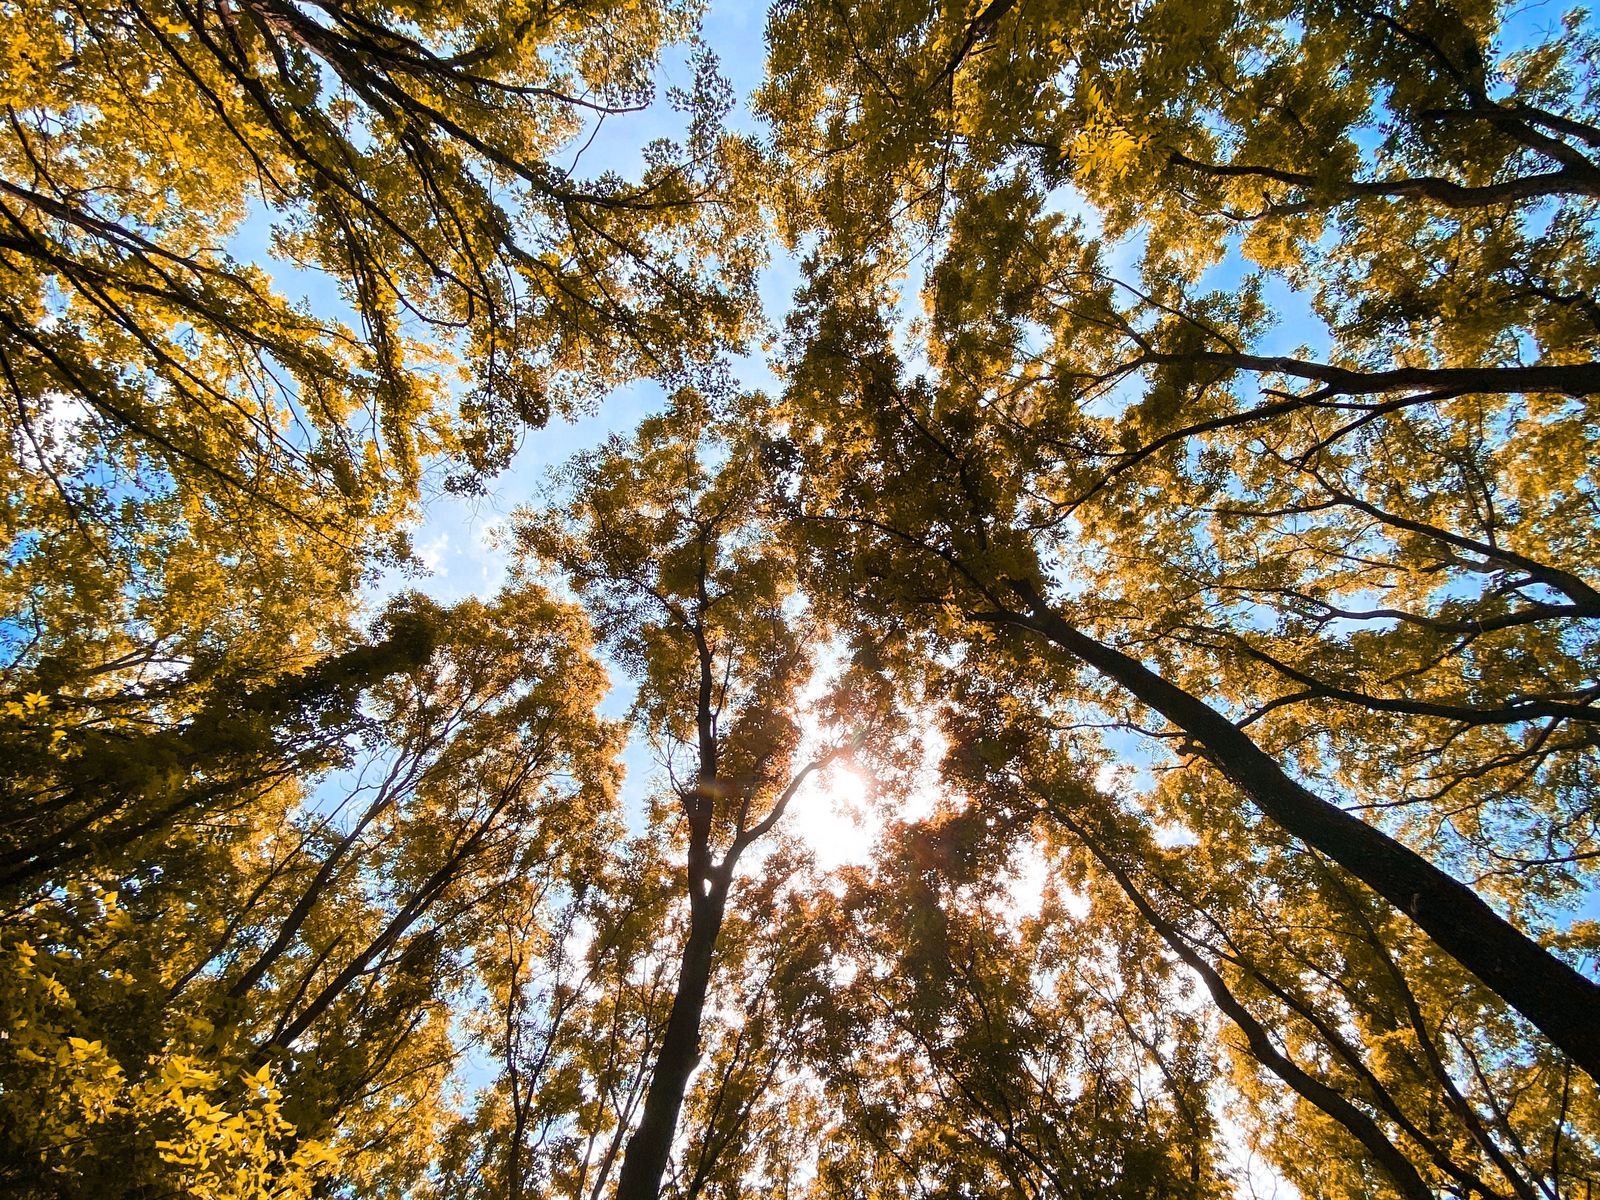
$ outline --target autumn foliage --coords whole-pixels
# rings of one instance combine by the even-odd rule
[[[1600,570],[1600,41],[1589,17],[1473,0],[1013,0],[773,5],[748,121],[684,0],[422,5],[326,0],[0,3],[0,1014],[0,1192],[26,1198],[674,1200],[1228,1197],[1277,1188],[1325,1199],[1589,1200],[1600,1179]],[[506,498],[503,581],[450,604],[426,594],[411,536],[452,496]],[[609,434],[538,487],[507,467],[557,420],[609,412],[626,384],[658,395],[655,415]],[[596,136],[647,112],[677,121],[628,174],[578,169]],[[797,265],[799,288],[763,310],[756,281],[775,258]]]

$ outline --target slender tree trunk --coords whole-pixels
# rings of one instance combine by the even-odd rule
[[[1403,1194],[1413,1200],[1432,1200],[1434,1194],[1405,1154],[1391,1141],[1374,1119],[1330,1084],[1304,1070],[1275,1045],[1270,1034],[1229,989],[1221,974],[1192,947],[1177,928],[1163,917],[1111,854],[1060,806],[1051,805],[1052,814],[1079,839],[1119,886],[1123,893],[1174,953],[1200,977],[1217,1006],[1244,1035],[1250,1055],[1304,1099],[1334,1120],[1362,1145]]]
[[[640,1123],[628,1142],[615,1200],[657,1200],[690,1075],[698,1059],[701,1021],[707,995],[715,948],[724,914],[729,882],[718,877],[709,881],[709,895],[696,895],[691,889],[691,925],[667,1028],[656,1060]]]
[[[1152,672],[1136,660],[1078,630],[1049,608],[1029,584],[1016,588],[1030,609],[1029,615],[1014,614],[1011,622],[1033,630],[1067,653],[1101,672],[1188,734],[1268,818],[1351,873],[1409,917],[1431,939],[1529,1021],[1592,1077],[1600,1081],[1600,987],[1502,918],[1473,891],[1400,842],[1304,788],[1238,727],[1203,701]]]

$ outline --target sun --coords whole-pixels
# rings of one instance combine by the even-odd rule
[[[832,764],[812,777],[796,795],[787,814],[785,823],[791,833],[811,851],[820,870],[831,871],[847,865],[862,865],[869,861],[885,823],[885,817],[873,801],[867,782],[856,770],[842,764]]]

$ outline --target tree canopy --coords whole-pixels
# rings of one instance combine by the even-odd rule
[[[744,115],[690,4],[129,3],[0,6],[0,394],[5,395],[0,653],[0,1186],[21,1197],[684,1200],[1232,1197],[1275,1187],[1320,1200],[1588,1200],[1600,1178],[1600,477],[1600,38],[1588,16],[1466,0],[1004,0],[852,6],[781,0],[766,14],[765,79]],[[452,496],[506,498],[505,577],[476,597],[430,597],[411,539]],[[660,404],[530,487],[518,449],[642,380]],[[595,141],[629,121],[678,132],[647,143],[633,172],[580,170]],[[764,261],[797,263],[794,295],[757,294]]]

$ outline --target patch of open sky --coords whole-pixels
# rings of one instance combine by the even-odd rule
[[[1296,288],[1279,273],[1266,273],[1262,280],[1262,299],[1274,322],[1256,341],[1256,352],[1264,355],[1307,357],[1326,361],[1332,350],[1333,340],[1331,328],[1313,308],[1309,294]],[[1236,283],[1242,280],[1246,266],[1239,248],[1234,246],[1224,267],[1236,272],[1231,281]]]
[[[1503,15],[1494,48],[1501,57],[1562,36],[1566,15],[1579,7],[1570,0],[1528,0],[1528,2],[1507,9]],[[1489,80],[1492,98],[1500,99],[1509,94],[1509,87],[1498,73],[1490,72]],[[1586,14],[1585,26],[1595,28],[1593,15]]]
[[[295,303],[319,319],[344,324],[354,323],[357,315],[347,301],[333,277],[321,270],[304,264],[281,253],[274,235],[274,228],[283,222],[285,216],[258,199],[252,202],[245,217],[228,237],[226,248],[229,255],[237,261],[250,264],[264,272],[278,293],[293,297]]]
[[[28,611],[31,605],[9,614],[0,615],[0,669],[13,670],[35,653],[39,641],[38,630]],[[10,544],[0,549],[0,572],[13,570],[27,558],[38,552],[43,542],[43,536],[38,530],[24,529],[12,535]]]

